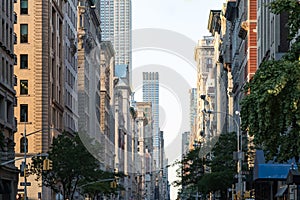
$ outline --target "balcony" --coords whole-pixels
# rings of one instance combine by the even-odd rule
[[[17,44],[17,35],[18,34],[14,33],[14,44]]]
[[[14,24],[17,24],[17,14],[18,13],[14,12]]]

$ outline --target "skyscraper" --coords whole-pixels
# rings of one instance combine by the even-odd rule
[[[129,78],[131,84],[132,64],[132,55],[131,51],[132,47],[132,36],[131,32],[132,28],[132,17],[131,0],[116,1],[112,0],[100,0],[101,8],[100,14],[101,18],[102,41],[111,41],[114,47],[116,54],[115,61],[116,65],[120,65],[124,64],[128,65],[129,69]]]
[[[151,102],[152,104],[153,124],[153,160],[155,164],[155,168],[160,166],[159,159],[160,161],[159,151],[160,143],[160,139],[159,132],[160,134],[159,127],[159,76],[158,72],[143,72],[143,101],[146,102]]]

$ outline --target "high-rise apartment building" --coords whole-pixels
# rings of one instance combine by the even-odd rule
[[[15,73],[18,77],[18,83],[15,87],[18,99],[17,107],[15,109],[15,115],[18,121],[18,133],[15,134],[16,150],[16,157],[23,157],[25,151],[24,144],[27,139],[26,152],[31,154],[44,153],[49,150],[53,136],[64,128],[64,122],[63,118],[64,112],[64,94],[65,90],[64,73],[65,69],[64,50],[64,7],[65,1],[61,0],[40,1],[33,1],[21,0],[15,2],[15,11],[18,16],[18,21],[15,25],[15,31],[18,36],[15,47],[15,51],[19,61],[15,67]],[[41,182],[36,180],[34,175],[27,177],[27,181],[31,182],[31,186],[27,188],[27,195],[29,199],[37,199],[41,196],[46,199],[51,199],[52,192],[48,188],[39,186]],[[36,132],[25,139],[22,135],[25,131],[28,134]],[[21,190],[25,187],[19,186]],[[21,161],[18,161],[19,166]]]
[[[14,75],[14,63],[15,65],[14,44],[16,41],[16,35],[14,32],[14,25],[17,21],[17,15],[13,11],[14,5],[13,0],[2,0],[0,6],[0,183],[1,187],[0,191],[0,199],[14,200],[17,192],[18,176],[19,171],[15,166],[15,162],[8,162],[14,160],[15,156],[15,148],[14,134],[16,131],[16,121],[14,117],[14,106],[16,103],[14,87],[17,83],[17,79]],[[2,164],[6,162],[9,163]]]
[[[153,159],[155,169],[160,167],[160,140],[159,119],[159,73],[157,72],[143,72],[143,102],[151,102],[152,104],[153,124]]]
[[[132,15],[131,0],[113,1],[115,0],[100,0],[101,6],[100,14],[101,16],[101,21],[102,37],[103,41],[112,41],[113,45],[116,52],[116,56],[115,61],[116,61],[116,65],[120,65],[124,64],[128,65],[129,69],[129,78],[131,84],[132,68]]]

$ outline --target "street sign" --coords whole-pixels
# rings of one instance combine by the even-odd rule
[[[18,192],[24,192],[24,189],[20,188],[22,189],[17,189]]]
[[[26,186],[31,186],[31,182],[26,182]],[[21,182],[20,185],[21,186],[25,186],[25,182]]]

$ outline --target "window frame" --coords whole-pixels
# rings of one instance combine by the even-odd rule
[[[28,54],[20,54],[20,69],[28,69]],[[25,60],[21,58],[26,58],[26,60]],[[24,67],[22,66],[27,65]],[[27,64],[24,64],[25,63]]]
[[[28,0],[20,0],[20,14],[23,15],[27,15],[28,13]],[[27,1],[27,7],[22,7],[22,3],[25,3],[23,5],[26,3]]]
[[[20,122],[28,122],[28,104],[20,104]],[[26,110],[23,110],[27,112],[23,114],[22,109],[23,107],[25,109],[26,107]],[[23,115],[26,114],[25,116]]]
[[[28,83],[29,85],[28,81],[29,80],[20,80],[20,95],[28,95]]]
[[[28,43],[28,24],[20,24],[20,43]],[[26,33],[22,33],[23,28],[21,27],[26,26],[27,28],[27,29]]]

